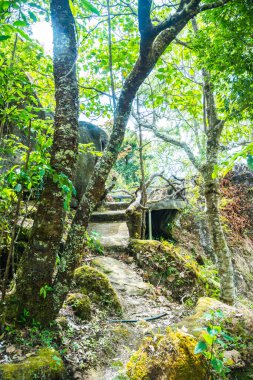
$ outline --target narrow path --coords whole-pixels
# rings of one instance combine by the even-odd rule
[[[169,326],[179,321],[184,313],[184,306],[170,302],[165,297],[157,295],[156,289],[151,285],[143,280],[138,269],[133,263],[128,264],[120,260],[120,255],[116,259],[118,250],[121,252],[126,251],[128,240],[128,232],[125,222],[109,222],[93,223],[89,226],[89,231],[95,231],[101,234],[100,240],[104,246],[107,253],[107,256],[101,256],[95,258],[92,263],[95,267],[106,274],[114,288],[118,294],[124,309],[124,320],[138,320],[138,323],[118,324],[127,328],[129,333],[123,345],[115,348],[115,356],[104,367],[90,370],[85,376],[85,380],[112,380],[116,378],[119,370],[115,364],[117,361],[125,365],[133,352],[137,349],[139,344],[143,338],[156,332],[163,332]],[[164,317],[147,322],[143,319],[156,316],[161,314],[166,314]],[[112,252],[114,257],[109,256]]]
[[[163,296],[151,285],[143,280],[140,271],[132,261],[123,262],[122,258],[127,256],[127,249],[129,238],[128,229],[126,224],[124,211],[128,204],[123,202],[119,203],[107,203],[93,214],[88,230],[89,234],[95,233],[103,246],[105,252],[104,256],[95,257],[91,264],[99,270],[106,274],[119,297],[123,306],[123,320],[138,320],[138,323],[113,323],[114,326],[125,333],[119,344],[115,344],[113,357],[104,365],[99,368],[89,370],[82,375],[79,373],[78,380],[111,380],[118,379],[117,376],[120,373],[116,363],[121,363],[121,366],[125,365],[144,337],[151,335],[157,332],[162,333],[169,326],[179,321],[182,317],[185,311],[183,306],[169,301]],[[161,318],[148,321],[143,321],[147,318],[154,317],[162,314],[166,314]],[[112,329],[112,324],[109,320],[104,328]]]

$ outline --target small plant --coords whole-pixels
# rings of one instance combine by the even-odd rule
[[[23,324],[25,324],[27,321],[30,315],[29,311],[28,311],[25,307],[19,317],[19,322]]]
[[[205,314],[205,318],[208,322],[206,327],[203,328],[204,331],[201,335],[200,339],[195,347],[194,354],[202,354],[207,360],[207,375],[206,379],[219,379],[226,378],[226,374],[231,371],[226,365],[224,358],[224,353],[228,348],[230,344],[234,341],[234,338],[229,335],[224,328],[222,322],[224,316],[221,310],[213,310]]]
[[[40,296],[41,296],[45,299],[47,296],[48,292],[54,291],[53,290],[53,288],[46,284],[45,286],[44,284],[44,286],[40,288],[40,293],[39,291]]]
[[[99,240],[99,235],[97,232],[93,231],[89,234],[86,231],[86,243],[88,248],[94,253],[101,254],[101,256],[104,252],[103,247],[100,241]]]

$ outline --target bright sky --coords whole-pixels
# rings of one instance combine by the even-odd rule
[[[38,22],[33,25],[32,28],[33,35],[35,39],[37,39],[44,49],[46,54],[48,54],[52,56],[53,45],[52,44],[53,37],[52,30],[50,23],[45,21],[41,21],[43,22]]]

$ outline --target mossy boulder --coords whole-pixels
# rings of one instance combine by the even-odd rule
[[[28,358],[21,362],[15,363],[0,364],[0,378],[3,380],[36,380],[34,379],[43,380],[60,380],[64,378],[65,371],[63,363],[57,351],[51,348],[43,348],[38,351],[36,355]]]
[[[181,331],[174,332],[170,329],[168,329],[166,335],[162,336],[156,335],[153,337],[146,338],[139,349],[131,358],[127,365],[127,374],[131,380],[203,380],[205,377],[205,368],[203,367],[202,358],[198,355],[194,355],[194,349],[197,341],[191,336]]]
[[[88,296],[84,294],[80,293],[76,293],[74,294],[70,294],[68,297],[66,302],[71,306],[74,312],[74,314],[83,320],[90,320],[91,318],[91,311],[92,313],[91,306],[91,302]]]
[[[194,349],[198,341],[203,339],[203,334],[210,323],[207,319],[207,312],[220,310],[223,316],[221,320],[217,322],[222,328],[223,332],[235,338],[235,339],[227,343],[225,348],[220,348],[223,352],[224,362],[226,366],[230,366],[231,370],[231,378],[239,378],[237,374],[244,374],[242,365],[251,365],[253,356],[253,346],[252,342],[253,326],[253,312],[249,309],[241,304],[232,307],[214,299],[203,297],[199,299],[193,315],[186,317],[183,321],[168,329],[165,335],[155,335],[151,338],[146,338],[142,343],[138,351],[133,354],[127,365],[127,374],[131,380],[201,380],[206,379],[206,370],[208,363],[206,363],[204,356],[194,355]],[[233,345],[238,342],[237,346]],[[235,373],[237,377],[233,377]]]
[[[182,328],[190,334],[198,338],[201,334],[201,327],[205,326],[206,322],[206,313],[217,310],[221,310],[223,315],[224,315],[223,322],[226,328],[231,334],[235,336],[239,336],[250,337],[253,333],[253,311],[248,308],[242,304],[240,302],[234,306],[230,306],[219,301],[208,297],[201,297],[198,301],[193,314],[185,318],[179,323],[177,325],[178,328]]]
[[[109,312],[121,314],[122,310],[121,304],[117,295],[109,281],[106,275],[105,275],[96,269],[86,265],[80,267],[75,270],[74,277],[76,288],[83,294],[88,296],[92,302],[99,305]]]
[[[223,330],[229,335],[234,338],[234,342],[238,341],[237,346],[232,343],[231,347],[228,346],[224,351],[224,357],[230,358],[228,365],[235,369],[243,367],[243,363],[248,365],[252,363],[253,355],[253,344],[252,340],[253,332],[253,311],[242,304],[239,303],[234,306],[227,305],[217,300],[207,297],[203,297],[198,300],[197,305],[193,314],[185,318],[175,326],[185,332],[186,332],[198,340],[202,340],[202,335],[208,325],[211,322],[207,320],[211,312],[220,310],[223,316],[215,324],[221,325]]]
[[[219,285],[208,278],[206,278],[202,275],[198,264],[189,256],[184,256],[177,247],[169,243],[163,243],[153,240],[139,240],[135,239],[130,241],[129,248],[130,254],[134,256],[138,265],[145,271],[145,280],[148,280],[152,284],[157,285],[157,283],[163,284],[168,289],[169,293],[174,300],[180,301],[188,299],[195,300],[204,295],[218,295],[219,291]]]

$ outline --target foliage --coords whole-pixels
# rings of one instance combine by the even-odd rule
[[[234,343],[234,338],[227,333],[222,324],[222,320],[225,318],[221,310],[217,310],[213,311],[212,310],[204,315],[207,322],[207,326],[203,329],[206,331],[201,334],[201,338],[195,347],[194,354],[202,354],[207,360],[207,377],[212,375],[212,378],[226,378],[226,374],[231,371],[226,364],[226,361],[224,357],[224,353],[228,348],[232,341]]]
[[[93,231],[89,234],[86,230],[85,236],[86,238],[86,244],[88,249],[90,250],[92,254],[103,254],[104,252],[103,246],[99,240],[99,235],[97,232]]]
[[[170,243],[166,242],[161,243],[157,241],[133,240],[130,245],[130,250],[136,259],[137,263],[144,270],[143,277],[157,287],[160,285],[166,285],[163,289],[165,294],[175,300],[181,301],[188,298],[188,304],[189,306],[195,303],[198,296],[205,294],[211,294],[216,297],[218,292],[217,285],[211,278],[211,274],[210,270],[203,274],[198,265],[194,260],[189,253],[181,252],[179,247],[177,247]]]

